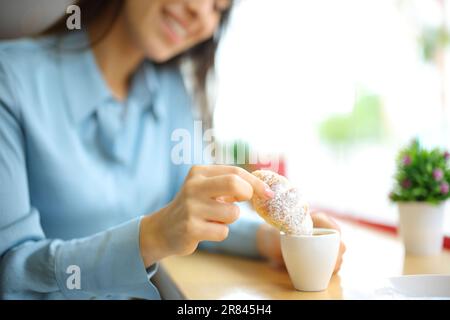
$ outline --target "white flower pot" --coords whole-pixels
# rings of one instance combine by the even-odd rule
[[[414,255],[433,255],[438,254],[442,251],[443,243],[443,229],[445,204],[435,206],[430,204],[419,202],[404,202],[402,203],[398,203],[399,219],[399,226],[400,236],[404,244],[406,253]]]

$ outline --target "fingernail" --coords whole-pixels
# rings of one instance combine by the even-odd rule
[[[271,189],[269,186],[266,186],[265,190],[264,188],[264,193],[267,198],[272,199],[275,195],[275,194]]]

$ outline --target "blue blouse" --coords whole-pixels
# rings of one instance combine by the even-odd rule
[[[157,66],[148,61],[143,62],[133,76],[128,97],[123,103],[115,100],[103,79],[90,49],[78,50],[88,40],[85,32],[72,32],[62,37],[51,37],[0,42],[0,299],[88,299],[131,298],[160,299],[158,290],[152,283],[152,277],[158,268],[158,264],[145,268],[139,251],[139,226],[142,215],[154,212],[169,202],[178,190],[189,168],[189,164],[174,164],[171,159],[171,150],[177,142],[170,138],[176,128],[184,128],[193,134],[195,118],[190,97],[186,89],[179,69],[174,66]],[[256,230],[260,222],[243,217],[230,226],[229,238],[222,242],[203,242],[199,246],[211,250],[257,257]]]

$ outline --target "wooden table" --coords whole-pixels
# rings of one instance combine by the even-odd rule
[[[374,298],[373,294],[374,290],[380,287],[388,277],[409,274],[450,274],[450,251],[445,251],[438,256],[424,257],[405,256],[403,247],[398,238],[394,235],[347,222],[340,222],[342,230],[342,236],[347,246],[342,268],[338,275],[332,277],[328,290],[322,292],[310,293],[295,291],[292,285],[286,270],[275,269],[263,261],[247,259],[238,257],[200,252],[184,257],[170,257],[160,263],[172,282],[172,288],[166,291],[166,298],[207,299],[357,299]],[[165,289],[169,286],[166,279]]]

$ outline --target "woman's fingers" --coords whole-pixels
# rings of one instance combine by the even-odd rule
[[[334,273],[336,273],[340,270],[343,260],[343,254],[345,253],[346,249],[346,248],[345,244],[341,241],[339,251],[338,258],[335,266]]]
[[[334,229],[340,231],[340,228],[338,224],[332,219],[328,217],[325,213],[320,212],[311,214],[311,219],[312,217],[314,227],[317,228],[323,228]]]
[[[240,210],[238,206],[230,203],[222,203],[211,199],[207,203],[203,205],[199,208],[200,214],[202,218],[209,222],[214,222],[219,223],[230,224],[234,222],[238,219],[240,214]]]
[[[245,181],[252,187],[252,191],[259,195],[261,197],[269,199],[273,197],[274,195],[273,191],[262,181],[247,171],[241,168],[233,166],[217,165],[210,165],[208,166],[196,166],[191,169],[191,174],[197,174],[202,175],[209,178],[217,176],[224,176],[233,175],[238,177]],[[248,199],[243,200],[247,200],[251,198],[251,194]]]
[[[222,241],[226,239],[228,235],[229,229],[227,225],[226,224],[211,222],[206,222],[206,221],[199,224],[198,225],[197,229],[198,235],[198,239],[200,239],[200,241]]]
[[[216,197],[215,200],[219,202],[226,203],[230,203],[235,202],[237,201],[235,197],[233,196],[219,196],[221,197]]]
[[[200,184],[199,188],[199,192],[211,198],[225,197],[227,199],[235,199],[235,201],[245,201],[251,199],[253,193],[253,189],[251,185],[246,181],[237,175],[231,174],[202,178],[201,186]]]

